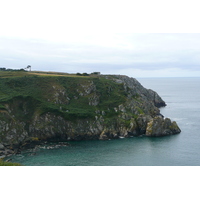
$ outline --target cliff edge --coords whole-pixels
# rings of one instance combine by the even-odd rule
[[[159,107],[166,106],[165,102],[161,98],[155,91],[146,89],[135,79],[119,75],[110,75],[88,76],[84,77],[76,76],[43,76],[35,74],[27,74],[23,72],[24,74],[20,76],[0,78],[0,151],[9,153],[9,149],[13,150],[34,141],[37,142],[49,140],[58,140],[63,141],[72,140],[95,139],[108,139],[143,135],[150,136],[162,136],[180,133],[181,131],[177,124],[169,119],[163,117],[160,113]]]

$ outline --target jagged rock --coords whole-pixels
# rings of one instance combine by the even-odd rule
[[[176,122],[170,122],[172,121],[168,118],[164,118],[160,116],[158,116],[154,118],[147,124],[146,135],[149,136],[163,136],[177,134],[181,132],[181,131]]]
[[[150,89],[149,88],[148,92],[149,90],[148,99],[152,99],[150,100],[153,101],[154,105],[159,108],[162,107],[166,106],[166,104],[156,92]]]
[[[100,134],[99,139],[102,140],[107,140],[108,138],[108,134],[107,130],[105,130]]]
[[[3,144],[0,143],[0,150],[3,150],[5,148]]]
[[[130,121],[130,126],[127,131],[127,133],[123,136],[127,137],[132,136],[138,136],[139,134],[139,130],[138,125],[135,119],[133,117]]]
[[[117,82],[124,83],[124,88],[127,90],[127,88],[131,88],[132,90],[126,91],[133,95],[135,95],[139,94],[148,99],[148,101],[149,101],[153,102],[156,107],[161,107],[166,106],[166,104],[158,94],[154,91],[150,89],[148,89],[148,90],[141,85],[135,78],[130,78],[126,76],[117,75],[115,76],[116,79],[113,78],[115,77],[110,76],[107,76],[107,78],[114,79]]]
[[[95,93],[93,96],[89,97],[89,105],[93,106],[97,106],[99,103],[99,95],[98,97]]]
[[[139,130],[139,134],[145,134],[146,132],[146,131],[148,124],[152,119],[152,117],[148,115],[139,115],[138,119],[137,117],[137,122]]]

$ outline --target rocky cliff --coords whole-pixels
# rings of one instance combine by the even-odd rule
[[[176,123],[167,118],[165,119],[160,113],[159,107],[166,106],[165,102],[159,96],[156,92],[144,88],[136,79],[125,76],[106,75],[85,77],[73,76],[47,76],[45,77],[33,75],[35,76],[5,77],[0,79],[0,151],[6,150],[9,154],[8,148],[12,149],[23,146],[27,143],[35,141],[39,142],[53,139],[62,141],[71,140],[96,139],[104,139],[135,136],[143,135],[150,136],[162,136],[180,133],[180,129]]]

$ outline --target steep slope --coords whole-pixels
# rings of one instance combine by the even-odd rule
[[[168,119],[164,119],[158,108],[166,105],[156,92],[144,88],[136,79],[125,76],[95,76],[81,77],[77,76],[73,77],[57,76],[28,76],[0,78],[0,148],[5,150],[5,147],[16,148],[32,141],[57,140],[103,139],[134,136],[145,134],[148,136],[159,136],[170,135],[180,133],[180,130],[176,123]]]

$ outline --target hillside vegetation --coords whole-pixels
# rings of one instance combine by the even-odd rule
[[[21,166],[21,164],[17,163],[9,162],[5,161],[2,159],[0,159],[0,166]]]
[[[117,84],[110,80],[104,78],[89,76],[82,76],[59,73],[30,72],[24,72],[19,71],[15,72],[0,72],[0,109],[6,109],[5,104],[9,102],[16,106],[15,109],[18,114],[18,117],[24,120],[29,121],[35,111],[38,113],[42,114],[46,112],[52,112],[61,115],[66,119],[85,118],[95,117],[95,110],[106,110],[110,107],[117,106],[125,101],[126,94],[125,93],[122,84]],[[24,116],[24,112],[20,113],[20,104],[17,104],[24,99],[28,100],[28,107],[32,109]],[[99,97],[99,102],[97,106],[90,106],[87,99],[94,96],[90,93],[95,93],[95,95]],[[92,82],[96,88],[90,88]],[[86,89],[96,91],[88,91],[88,95]],[[110,112],[110,115],[115,114],[114,112]]]

